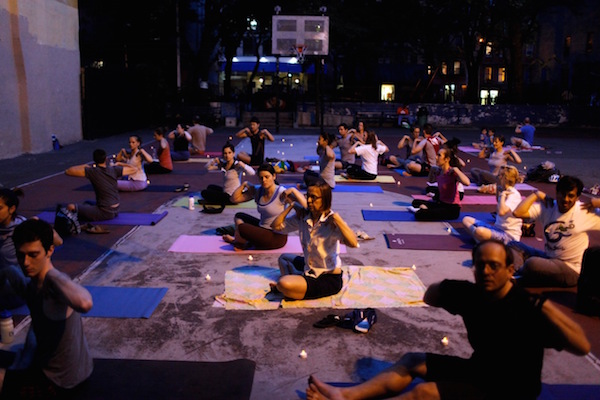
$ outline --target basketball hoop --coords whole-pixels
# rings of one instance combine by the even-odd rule
[[[297,61],[301,64],[304,62],[305,56],[306,46],[304,45],[295,45],[297,46],[293,47],[293,50],[296,56]]]

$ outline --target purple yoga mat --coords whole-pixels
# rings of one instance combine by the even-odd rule
[[[241,250],[235,250],[232,244],[224,242],[221,236],[211,235],[180,235],[168,250],[171,252],[196,253],[213,253],[234,254],[281,253],[293,253],[302,254],[303,250],[298,236],[289,236],[286,245],[282,248],[270,250],[259,250],[255,249]],[[340,253],[346,253],[346,245],[340,245]]]
[[[469,196],[465,195],[461,202],[462,205],[497,205],[496,195],[473,195]],[[411,195],[415,199],[429,201],[431,200],[431,197],[424,195]]]
[[[160,214],[136,213],[121,212],[116,218],[109,220],[97,221],[93,221],[92,224],[113,225],[155,225],[163,219],[169,212],[165,211]],[[55,215],[55,211],[44,211],[38,215],[38,218],[52,224],[54,223]]]
[[[434,250],[459,251],[469,251],[473,248],[474,242],[470,237],[450,235],[414,234],[384,234],[389,249]]]

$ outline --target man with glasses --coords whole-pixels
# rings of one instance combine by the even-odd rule
[[[306,393],[308,400],[325,399],[363,399],[388,397],[400,394],[418,377],[424,379],[423,383],[418,383],[405,394],[411,398],[428,399],[536,399],[541,391],[541,372],[543,364],[544,348],[563,349],[577,355],[586,355],[590,350],[590,344],[580,326],[565,315],[548,299],[530,294],[512,283],[511,278],[514,271],[512,255],[504,243],[496,240],[480,242],[473,250],[472,254],[475,282],[452,280],[447,280],[431,285],[425,293],[424,300],[430,306],[443,308],[453,314],[460,315],[463,319],[473,351],[471,357],[467,359],[455,356],[430,353],[407,353],[396,364],[367,381],[352,387],[333,387],[311,375]]]

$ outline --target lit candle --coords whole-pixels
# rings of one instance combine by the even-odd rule
[[[209,281],[211,280],[211,276],[208,274],[207,273],[205,278],[208,282]]]
[[[299,355],[301,357],[299,358],[306,359],[307,357],[307,352],[304,350],[302,350]]]
[[[253,260],[253,256],[251,255],[249,255],[248,258],[249,261],[252,261]]]
[[[441,342],[444,346],[448,346],[449,342],[448,338],[447,337],[443,337],[441,340]]]

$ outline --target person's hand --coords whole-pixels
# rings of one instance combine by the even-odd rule
[[[540,191],[535,191],[537,197],[544,207],[549,208],[551,208],[554,204],[554,199],[551,197],[546,195],[544,192]]]
[[[509,192],[510,191],[504,190],[500,192],[500,194],[499,198],[503,198],[505,201],[509,194]]]
[[[597,207],[594,205],[592,200],[586,200],[581,202],[581,209],[586,211],[589,212],[594,213]]]

